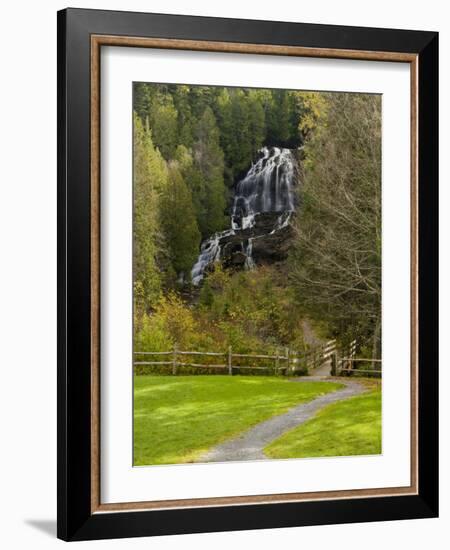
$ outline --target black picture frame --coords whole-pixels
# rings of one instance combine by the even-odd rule
[[[78,9],[67,9],[58,12],[58,533],[58,537],[65,540],[77,540],[268,528],[437,517],[438,513],[438,157],[438,33],[430,32],[169,15]],[[416,54],[418,62],[418,294],[418,493],[414,495],[272,503],[93,513],[91,503],[92,474],[91,465],[91,363],[92,351],[91,328],[91,164],[90,132],[91,128],[91,35],[128,36],[334,49],[343,51],[396,52]]]

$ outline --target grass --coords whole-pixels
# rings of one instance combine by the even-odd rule
[[[290,431],[267,446],[264,451],[267,456],[273,458],[288,458],[369,455],[381,453],[381,391],[378,389],[328,406],[318,412],[316,416],[302,425]]]
[[[144,375],[134,377],[134,465],[145,465],[168,464],[191,462],[211,447],[275,415],[282,414],[294,406],[340,388],[342,384],[326,382],[310,382],[294,383],[282,378],[247,376],[158,376]]]

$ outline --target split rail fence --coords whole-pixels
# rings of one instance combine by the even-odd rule
[[[286,348],[271,354],[234,353],[230,346],[226,352],[210,352],[178,350],[176,346],[171,350],[154,352],[142,351],[134,352],[136,359],[133,364],[137,367],[151,366],[166,368],[175,376],[180,368],[187,367],[202,369],[221,369],[231,375],[237,371],[246,370],[266,371],[281,374],[288,375],[308,370],[314,370],[331,360],[332,355],[336,352],[336,342],[332,339],[324,345],[307,351],[298,351]],[[200,362],[203,357],[216,358],[218,362],[210,363]],[[253,364],[242,364],[250,361]],[[198,362],[194,359],[198,357]]]
[[[143,351],[134,352],[136,359],[134,363],[135,367],[161,367],[166,368],[174,375],[185,367],[200,369],[216,369],[225,371],[230,375],[242,371],[264,371],[278,375],[294,375],[300,373],[306,373],[315,374],[320,367],[327,365],[331,368],[326,374],[337,376],[363,375],[380,377],[382,373],[381,368],[381,359],[373,359],[356,357],[357,344],[355,339],[344,352],[344,357],[339,357],[335,340],[329,340],[326,344],[306,351],[296,351],[289,348],[278,350],[272,354],[254,354],[234,353],[231,346],[224,352],[185,351],[179,349],[175,346],[172,350],[155,352]],[[201,361],[205,358],[217,358],[217,362],[206,363]],[[243,364],[249,362],[253,364]]]
[[[382,372],[381,367],[382,363],[381,359],[360,358],[352,357],[345,357],[337,360],[336,371],[336,375],[340,376],[345,375],[360,375],[358,374],[381,376]],[[373,365],[371,368],[362,368],[357,365],[362,363],[367,364]]]

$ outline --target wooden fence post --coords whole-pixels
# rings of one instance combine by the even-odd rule
[[[175,343],[173,351],[172,370],[172,374],[175,375],[176,375],[177,365],[177,346]]]
[[[232,375],[232,348],[233,347],[229,346],[228,351],[228,371],[229,375]]]
[[[354,363],[353,359],[355,358],[356,352],[356,347],[357,343],[356,340],[353,340],[351,344],[350,356],[351,360],[350,365],[351,372],[353,371],[355,366]]]
[[[286,366],[285,375],[287,375],[289,374],[290,366],[290,350],[288,346],[286,349]]]
[[[336,352],[331,355],[331,370],[330,374],[333,376],[338,376],[337,367],[337,361]]]
[[[275,368],[275,372],[277,375],[279,368],[279,352],[278,347],[276,351]]]

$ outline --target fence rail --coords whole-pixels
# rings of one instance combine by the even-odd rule
[[[263,370],[269,371],[274,370],[278,373],[281,371],[285,371],[289,368],[290,356],[290,350],[286,349],[285,354],[254,354],[232,353],[231,347],[225,352],[205,352],[185,350],[179,350],[175,347],[170,351],[157,351],[153,352],[145,351],[140,351],[134,352],[135,356],[172,356],[171,360],[152,361],[140,360],[134,361],[134,366],[160,366],[164,367],[168,366],[172,366],[172,374],[176,374],[178,367],[208,368],[215,369],[227,369],[229,374],[232,375],[234,370],[246,369]],[[209,364],[180,360],[184,356],[222,357],[226,359],[226,363],[217,364],[213,363]],[[246,365],[238,365],[233,360],[243,358],[254,359],[258,360],[262,359],[274,361],[274,364],[270,366]],[[280,365],[280,361],[287,363],[284,365]]]
[[[382,371],[381,368],[377,369],[368,369],[354,368],[354,363],[370,363],[376,365],[382,365],[382,360],[380,359],[363,358],[349,357],[340,358],[337,362],[337,375],[341,375],[346,374],[346,375],[359,374],[369,374],[382,375]]]
[[[267,354],[251,353],[233,353],[231,346],[224,352],[180,350],[175,346],[173,350],[157,351],[135,351],[134,356],[139,359],[134,361],[134,366],[151,366],[172,367],[172,374],[176,374],[179,367],[188,367],[204,369],[224,369],[231,375],[236,371],[243,369],[249,369],[257,371],[269,371],[285,375],[294,374],[309,369],[314,370],[321,366],[331,358],[336,352],[336,340],[330,340],[322,346],[308,350],[293,350],[287,347],[274,353]],[[205,363],[186,360],[190,357],[221,357],[226,360],[222,363]],[[257,362],[257,364],[238,364],[240,359],[246,359]],[[258,364],[261,359],[271,363],[268,365]],[[165,358],[157,361],[152,359],[160,356]],[[164,359],[169,356],[171,359]]]
[[[382,375],[381,366],[383,360],[356,357],[357,344],[356,339],[352,341],[344,353],[344,357],[339,357],[336,340],[329,340],[323,345],[307,350],[293,350],[287,347],[274,353],[267,354],[251,353],[233,353],[231,346],[224,352],[206,351],[180,350],[175,345],[172,350],[156,351],[137,351],[133,353],[139,359],[134,361],[134,366],[152,366],[171,367],[172,374],[176,375],[179,367],[189,367],[203,369],[225,369],[230,376],[236,371],[244,369],[273,372],[277,374],[292,375],[307,370],[314,374],[318,369],[326,364],[330,365],[330,374],[337,376],[359,374]],[[209,363],[189,361],[189,356],[196,357],[221,357],[225,361],[218,363]],[[354,368],[359,363],[369,363],[380,368]],[[258,364],[237,364],[236,360],[245,359],[256,361]],[[259,360],[265,360],[271,364],[260,365]],[[159,360],[152,359],[160,356],[165,359]]]

